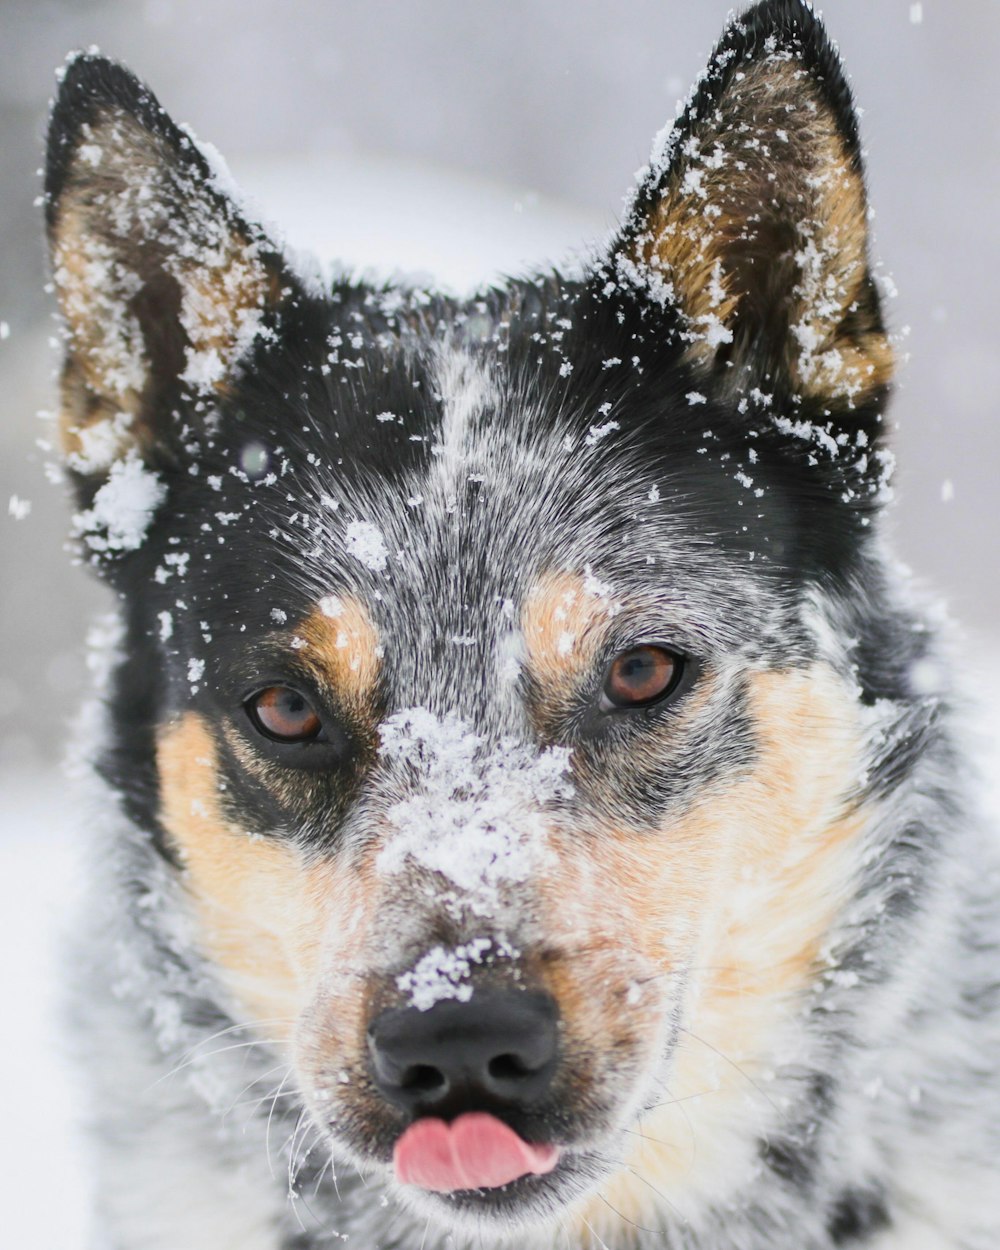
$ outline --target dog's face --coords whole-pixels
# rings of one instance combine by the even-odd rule
[[[856,882],[871,805],[864,707],[870,692],[830,637],[829,608],[872,574],[866,536],[886,469],[878,432],[892,361],[868,264],[865,201],[855,124],[839,67],[815,19],[798,5],[767,3],[728,30],[698,91],[641,180],[620,234],[580,277],[521,282],[468,303],[348,283],[312,292],[226,197],[199,150],[122,69],[88,56],[70,65],[53,118],[47,201],[56,280],[68,329],[62,435],[83,508],[75,524],[84,549],[124,598],[129,647],[116,679],[106,767],[185,885],[200,939],[234,1019],[260,1021],[291,1057],[303,1100],[341,1155],[395,1170],[405,1193],[447,1221],[530,1222],[572,1204],[580,1219],[601,1219],[580,1197],[601,1182],[606,1200],[640,1218],[646,1200],[731,1184],[754,1163],[764,1104],[750,1096],[781,1062],[797,1062],[802,1006],[821,974],[827,940]],[[421,1179],[401,1142],[425,1121],[456,1123],[482,1112],[490,1154],[522,1161],[524,1174],[496,1184],[472,1167],[469,1184]]]

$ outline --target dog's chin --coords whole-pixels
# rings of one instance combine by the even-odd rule
[[[399,1180],[392,1159],[402,1129],[370,1106],[346,1101],[309,1107],[315,1123],[323,1133],[335,1160],[353,1164],[361,1175],[383,1177],[387,1192],[403,1207],[444,1231],[489,1235],[504,1238],[521,1230],[526,1235],[542,1233],[546,1225],[558,1227],[578,1200],[592,1192],[614,1172],[621,1155],[621,1126],[607,1121],[612,1117],[594,1112],[571,1125],[563,1117],[559,1157],[551,1170],[531,1172],[501,1185],[445,1191]],[[530,1142],[552,1140],[543,1123],[529,1125],[514,1123],[514,1131]]]
[[[400,1205],[444,1231],[490,1235],[505,1237],[520,1232],[529,1235],[564,1220],[569,1208],[588,1192],[592,1192],[614,1169],[608,1153],[596,1147],[564,1148],[552,1171],[542,1174],[529,1174],[499,1186],[439,1192],[413,1184],[402,1184],[394,1176],[392,1164],[381,1152],[373,1158],[370,1150],[360,1151],[349,1146],[326,1128],[328,1146],[335,1159],[353,1161],[360,1173],[369,1176],[383,1174],[387,1190]]]
[[[421,1216],[432,1219],[440,1226],[458,1231],[505,1234],[539,1229],[565,1216],[568,1207],[595,1186],[609,1171],[597,1156],[587,1152],[565,1152],[553,1170],[545,1175],[528,1175],[496,1188],[460,1190],[449,1193],[432,1192],[412,1185],[394,1185],[395,1193],[404,1204]]]

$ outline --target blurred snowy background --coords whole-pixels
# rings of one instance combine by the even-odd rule
[[[624,193],[658,131],[703,65],[724,20],[728,0],[509,0],[493,6],[438,0],[0,0],[0,565],[0,926],[8,1016],[0,1047],[9,1084],[0,1191],[7,1189],[4,1242],[25,1250],[79,1250],[83,1180],[68,1139],[66,1078],[52,1056],[57,1034],[49,1019],[50,937],[70,912],[74,873],[67,790],[58,770],[70,717],[87,684],[81,645],[87,619],[105,600],[62,551],[68,511],[60,491],[44,481],[48,427],[35,414],[55,407],[52,301],[43,291],[46,278],[36,175],[54,69],[69,49],[96,44],[147,79],[172,114],[223,151],[236,178],[298,246],[365,265],[432,272],[454,287],[568,255],[613,226]],[[1000,191],[1000,2],[991,0],[827,0],[824,17],[840,45],[862,109],[878,254],[900,290],[888,312],[908,354],[893,412],[899,468],[894,526],[898,550],[964,620],[987,681],[1000,638],[1000,540],[993,509],[1000,452],[1000,352],[996,348],[997,198]]]

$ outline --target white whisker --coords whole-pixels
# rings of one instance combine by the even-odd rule
[[[290,1067],[272,1099],[271,1106],[267,1119],[265,1133],[265,1152],[271,1177],[276,1178],[271,1155],[270,1136],[273,1117],[278,1097],[292,1071]]]

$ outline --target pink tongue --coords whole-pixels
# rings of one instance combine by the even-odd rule
[[[397,1141],[394,1151],[395,1176],[401,1183],[415,1185],[430,1191],[446,1193],[458,1190],[499,1187],[525,1175],[549,1173],[555,1167],[559,1157],[559,1148],[552,1145],[531,1145],[525,1142],[508,1126],[487,1113],[467,1113],[448,1124],[439,1119],[423,1118],[413,1123]]]

